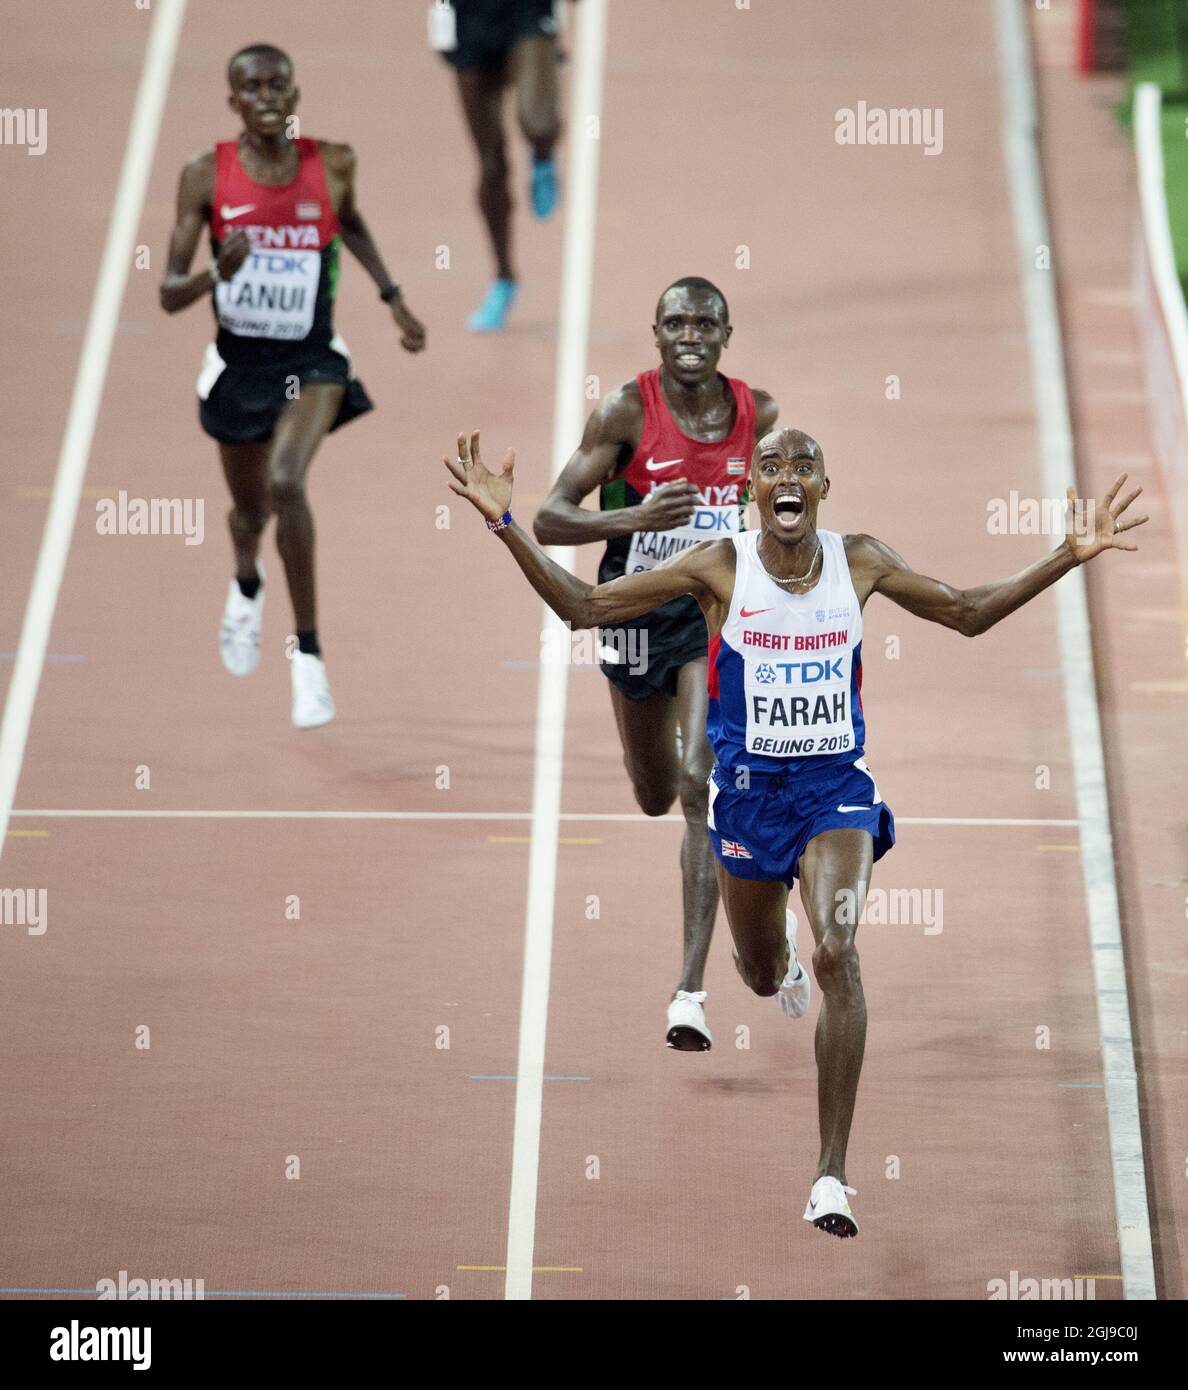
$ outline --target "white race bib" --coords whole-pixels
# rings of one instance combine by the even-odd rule
[[[457,48],[456,12],[450,0],[434,0],[430,7],[428,15],[428,31],[430,47],[436,52],[451,52]]]
[[[746,702],[746,751],[773,757],[815,756],[851,750],[855,747],[851,707],[852,648],[846,645],[812,651],[797,650],[756,651],[744,646],[744,695]]]
[[[220,325],[238,336],[294,341],[306,338],[312,329],[321,269],[321,252],[314,250],[254,249],[234,277],[216,286],[216,303]]]
[[[680,527],[657,532],[643,531],[632,534],[625,572],[629,574],[653,569],[662,562],[702,541],[721,539],[739,532],[739,508],[736,502],[732,505],[699,505],[692,518]]]

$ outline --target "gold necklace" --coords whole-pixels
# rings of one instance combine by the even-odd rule
[[[775,583],[783,585],[803,582],[809,578],[821,552],[821,543],[818,536],[815,550],[805,573],[797,577],[781,578],[771,574],[764,563],[757,543],[756,554],[765,575]]]

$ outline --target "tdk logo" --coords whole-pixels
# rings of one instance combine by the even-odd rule
[[[755,677],[760,684],[776,683],[781,672],[784,684],[808,684],[843,679],[843,659],[839,657],[833,660],[784,663],[762,663],[756,668]]]
[[[712,511],[696,511],[693,521],[693,528],[698,531],[706,531],[731,533],[730,514],[724,510],[714,510]]]

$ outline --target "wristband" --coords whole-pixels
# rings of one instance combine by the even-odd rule
[[[400,294],[400,285],[389,283],[384,289],[379,292],[379,297],[384,303],[389,303]]]
[[[496,521],[486,520],[486,525],[489,530],[494,533],[498,533],[506,529],[512,524],[513,519],[510,510],[506,510],[500,518]]]

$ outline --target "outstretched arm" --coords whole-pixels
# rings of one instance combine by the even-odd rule
[[[1119,537],[1148,520],[1147,515],[1122,521],[1122,516],[1143,490],[1137,487],[1120,501],[1116,500],[1127,476],[1123,473],[1100,504],[1077,498],[1074,488],[1068,488],[1069,512],[1065,539],[1055,551],[1012,576],[963,591],[913,571],[898,554],[870,536],[848,536],[846,544],[851,570],[862,603],[870,593],[879,592],[915,615],[946,626],[968,636],[979,635],[1061,578],[1065,573],[1107,549],[1136,550],[1137,546]]]
[[[714,554],[723,542],[708,542],[694,546],[653,570],[622,577],[605,584],[589,585],[549,559],[514,522],[496,532],[536,591],[558,616],[576,629],[604,626],[642,615],[682,594],[692,594],[710,616],[720,603],[723,592],[729,606],[729,585],[723,583],[721,560]],[[469,437],[459,434],[457,460],[442,459],[453,480],[449,485],[452,491],[468,500],[488,521],[498,522],[510,507],[513,483],[514,452],[509,449],[499,474],[490,473],[481,462],[478,431]]]
[[[345,246],[363,267],[381,292],[393,283],[368,227],[356,204],[355,181],[357,162],[353,149],[350,145],[322,143],[323,158],[344,186],[338,214]],[[409,352],[419,352],[425,347],[426,330],[404,303],[402,295],[399,290],[389,304],[393,318],[401,333],[402,346]]]

